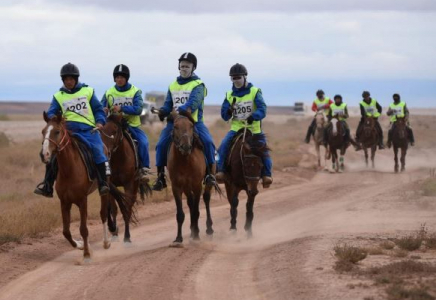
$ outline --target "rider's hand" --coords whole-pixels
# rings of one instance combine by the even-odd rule
[[[247,121],[247,123],[251,125],[253,123],[254,119],[252,115],[251,115],[246,119]]]
[[[160,121],[164,121],[165,117],[165,112],[162,107],[161,110],[160,108],[158,112],[158,116],[160,120]]]
[[[394,112],[390,109],[388,109],[387,114],[389,116],[391,116],[393,113]]]
[[[227,114],[230,116],[234,115],[233,114],[233,111],[231,107],[230,106],[227,110]]]
[[[103,129],[103,125],[99,123],[97,123],[96,126],[96,128],[100,130]]]
[[[108,116],[109,110],[107,107],[104,107],[103,110],[106,116],[107,114]]]
[[[116,105],[116,107],[115,105],[112,109],[112,111],[115,113],[121,112],[121,107]]]

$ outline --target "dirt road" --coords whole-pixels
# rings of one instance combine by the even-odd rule
[[[387,151],[377,159],[378,166],[375,171],[364,169],[360,160],[351,158],[347,172],[342,174],[319,173],[309,182],[272,190],[262,190],[256,200],[253,232],[254,238],[247,240],[243,227],[245,216],[245,201],[240,201],[238,231],[235,235],[229,232],[229,206],[223,202],[212,209],[215,233],[212,241],[204,235],[205,227],[204,210],[201,211],[201,243],[189,242],[189,217],[184,227],[185,249],[168,248],[176,233],[175,215],[170,214],[132,230],[133,243],[132,247],[125,247],[122,242],[114,242],[109,250],[104,250],[101,243],[93,243],[93,260],[91,264],[81,264],[81,251],[70,251],[15,280],[0,289],[0,299],[212,299],[362,299],[367,296],[376,299],[380,296],[374,289],[357,290],[347,288],[332,268],[333,262],[332,249],[335,242],[342,237],[391,234],[415,229],[422,223],[426,223],[429,228],[436,229],[435,207],[422,205],[408,193],[415,181],[426,176],[426,172],[420,168],[436,162],[428,160],[425,152],[411,151],[408,162],[408,172],[401,174],[393,174],[391,154]]]

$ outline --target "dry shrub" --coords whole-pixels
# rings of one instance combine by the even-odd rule
[[[396,275],[400,274],[401,275],[413,274],[422,273],[436,273],[436,265],[428,264],[430,263],[419,262],[412,260],[405,260],[403,261],[395,262],[390,264],[378,267],[374,267],[368,270],[369,274],[374,275],[380,275],[385,274]]]
[[[334,248],[336,258],[338,259],[335,265],[335,270],[342,272],[347,272],[352,270],[355,264],[362,260],[366,258],[368,254],[365,249],[364,249],[346,244],[337,244]]]
[[[385,254],[382,248],[378,247],[365,247],[364,250],[370,255],[381,255]]]
[[[422,243],[426,237],[427,233],[427,228],[426,230],[425,224],[421,224],[420,230],[413,234],[403,237],[394,240],[395,244],[399,246],[400,248],[404,250],[411,251],[417,250],[421,247]]]
[[[10,145],[10,141],[6,134],[4,132],[0,132],[0,148],[5,148],[9,146]]]
[[[395,247],[395,243],[391,241],[384,241],[379,244],[380,248],[387,250],[391,250]]]
[[[427,196],[436,196],[436,178],[428,178],[422,183],[421,187],[424,195]]]
[[[411,299],[412,300],[435,300],[435,297],[434,297],[427,292],[425,287],[417,287],[411,288],[409,289],[399,284],[396,284],[386,289],[386,292],[389,300]]]
[[[425,244],[427,248],[434,249],[436,249],[436,233],[434,233],[432,234],[427,236],[425,240]]]
[[[8,115],[4,114],[0,114],[0,121],[9,121],[10,119],[10,117]]]

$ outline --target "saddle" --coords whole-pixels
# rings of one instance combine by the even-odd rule
[[[226,167],[230,167],[230,159],[232,155],[233,151],[235,151],[236,145],[238,141],[242,139],[244,134],[244,129],[242,129],[238,131],[238,132],[233,138],[231,142],[231,148],[228,156],[226,159]],[[256,145],[254,142],[250,144],[250,146],[254,151],[252,155],[260,157],[264,156],[262,155],[260,151],[256,151],[255,147],[260,145]],[[254,135],[250,132],[252,131],[247,131],[246,134],[246,139],[251,137]],[[267,150],[268,148],[267,144],[262,147],[258,147],[256,148],[261,148],[265,147]]]
[[[79,138],[73,136],[71,139],[74,144],[79,149],[79,153],[81,157],[87,171],[88,179],[90,181],[92,181],[97,178],[97,172],[95,163],[91,151],[86,144],[82,142]]]

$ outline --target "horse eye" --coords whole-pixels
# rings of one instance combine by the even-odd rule
[[[55,130],[54,133],[55,135],[59,135],[60,134],[60,130]]]

